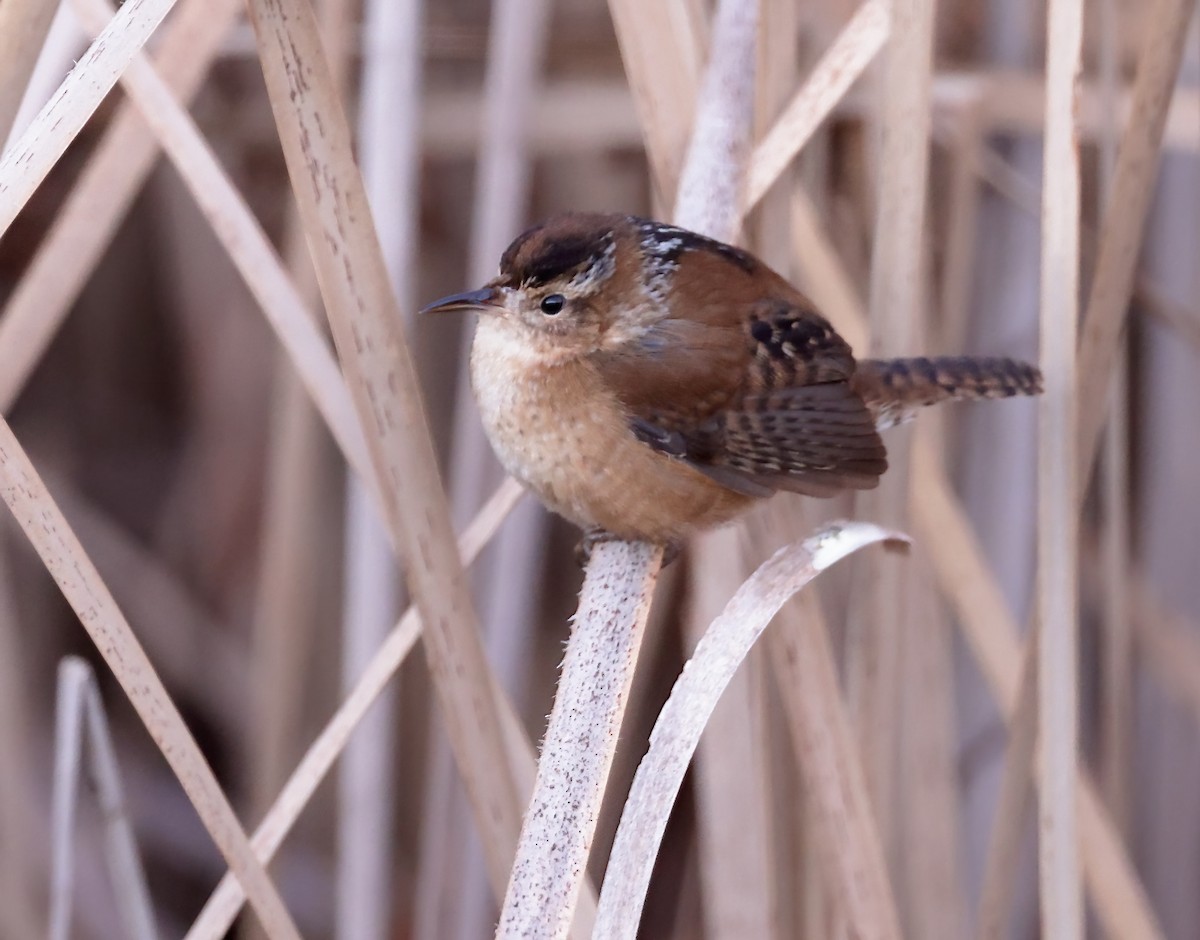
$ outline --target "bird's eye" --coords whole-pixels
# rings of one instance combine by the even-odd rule
[[[555,293],[546,296],[542,300],[540,306],[541,311],[548,315],[557,315],[563,308],[567,299],[561,294]]]

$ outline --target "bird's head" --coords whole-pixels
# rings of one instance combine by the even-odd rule
[[[636,250],[636,240],[624,230],[625,216],[588,213],[570,213],[554,217],[520,234],[501,255],[499,275],[481,289],[448,296],[426,306],[421,313],[474,309],[489,320],[489,328],[505,329],[515,337],[549,353],[585,355],[619,341],[622,325],[639,306],[645,306],[644,292],[639,289],[640,265],[625,255]]]

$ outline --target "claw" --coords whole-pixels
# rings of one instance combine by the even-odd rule
[[[590,560],[594,546],[602,542],[620,540],[617,536],[599,527],[591,527],[584,530],[582,537],[575,547],[575,557],[578,564],[585,568]],[[663,544],[663,556],[662,567],[666,567],[678,558],[682,550],[682,543],[678,541],[671,541]]]
[[[600,527],[591,527],[584,530],[581,539],[575,548],[576,561],[580,566],[585,568],[590,560],[594,546],[602,542],[616,540],[616,536]]]

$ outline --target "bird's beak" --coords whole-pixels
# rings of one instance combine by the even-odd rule
[[[503,307],[503,302],[499,289],[492,287],[486,287],[481,289],[450,295],[439,299],[425,306],[418,312],[422,315],[426,314],[466,310]]]

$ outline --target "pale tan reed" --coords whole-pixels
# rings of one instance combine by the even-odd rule
[[[774,907],[774,875],[778,866],[771,835],[769,798],[767,721],[764,683],[767,676],[760,645],[752,651],[730,681],[708,721],[698,748],[693,773],[699,807],[697,824],[700,873],[706,935],[716,940],[752,936],[767,939],[780,935],[770,918]],[[733,562],[740,557],[737,532],[725,527],[692,539],[688,560],[696,574],[684,616],[685,637],[692,648],[745,579],[747,564]]]
[[[347,741],[419,638],[424,624],[415,606],[405,611],[355,685],[306,752],[254,832],[251,845],[264,863],[271,859],[345,747]],[[245,894],[236,877],[226,874],[187,933],[188,940],[215,940],[225,935],[245,900]],[[508,479],[495,493],[464,532],[458,546],[465,564],[469,564],[489,541],[523,493],[519,485]],[[529,746],[517,717],[510,709],[499,712],[510,752]],[[518,778],[523,793],[530,788],[531,780]]]
[[[930,558],[940,591],[955,610],[971,650],[1002,711],[1010,716],[1017,701],[1021,656],[1018,628],[958,500],[924,439],[918,437],[914,449],[912,510],[914,528]],[[1158,937],[1161,933],[1153,911],[1107,816],[1095,800],[1086,774],[1078,785],[1081,795],[1080,824],[1085,880],[1100,917],[1109,929],[1121,936]],[[829,272],[823,281],[848,286],[828,296],[838,302],[825,311],[850,342],[861,349],[867,341],[866,318],[861,302],[857,302],[840,257],[824,240],[804,201],[793,199],[793,224],[809,236],[797,239],[798,251],[808,246],[817,260],[816,271]]]
[[[1088,480],[1103,429],[1108,389],[1120,339],[1124,329],[1146,219],[1154,189],[1167,119],[1184,51],[1188,24],[1196,8],[1196,0],[1157,0],[1147,18],[1147,28],[1138,60],[1138,71],[1132,94],[1129,121],[1122,136],[1095,263],[1095,274],[1086,303],[1078,350],[1079,415],[1075,456],[1080,487]]]
[[[0,320],[0,410],[9,411],[113,237],[120,222],[149,173],[159,150],[153,134],[142,120],[134,103],[122,102],[32,260],[5,303]],[[160,35],[158,66],[163,79],[182,102],[187,103],[196,92],[242,5],[240,0],[187,0]]]
[[[121,80],[171,158],[271,324],[343,453],[377,503],[381,501],[367,454],[367,448],[353,404],[334,356],[276,251],[195,126],[151,64],[139,55],[133,56]],[[106,0],[75,0],[76,6],[88,24],[96,28],[106,19]]]
[[[876,207],[869,294],[870,354],[884,357],[911,354],[924,322],[920,277],[930,145],[932,56],[934,4],[928,0],[902,0],[891,6],[891,32],[879,76],[881,83],[879,175],[872,192]],[[847,617],[847,685],[868,783],[886,854],[895,850],[897,832],[894,811],[895,777],[905,636],[911,626],[907,594],[912,568],[901,558],[872,553],[859,560],[856,570],[862,588],[853,592]],[[910,440],[906,429],[893,432],[888,442],[889,468],[878,489],[856,496],[855,514],[901,531],[907,526]]]
[[[245,833],[205,759],[129,625],[8,425],[0,418],[0,481],[3,498],[107,663],[178,778],[188,796],[266,928],[279,938],[299,938],[299,933],[270,878],[254,854]]]
[[[479,642],[477,624],[454,539],[409,353],[400,325],[402,321],[387,275],[358,170],[354,163],[349,130],[322,52],[315,19],[307,3],[288,0],[252,0],[249,7],[268,90],[336,343],[345,368],[383,496],[384,515],[405,566],[409,584],[425,622],[425,647],[456,755],[481,828],[489,872],[497,890],[507,877],[511,847],[519,828],[519,800],[493,704],[492,686]]]
[[[1079,273],[1080,173],[1075,97],[1082,56],[1083,10],[1080,0],[1052,0],[1048,6],[1046,129],[1044,139],[1041,231],[1040,364],[1046,389],[1039,403],[1038,460],[1038,528],[1037,673],[1039,802],[1038,815],[1041,922],[1044,935],[1069,940],[1083,937],[1083,924],[1077,814],[1076,769],[1080,758],[1078,731],[1078,543],[1076,427],[1078,404],[1075,387]]]
[[[736,669],[784,603],[830,565],[868,544],[904,538],[873,525],[862,523],[834,523],[802,541],[780,548],[744,582],[705,634],[660,713],[650,738],[650,749],[640,765],[622,815],[600,899],[595,936],[604,940],[634,938],[659,845],[672,807],[703,728]],[[899,929],[885,920],[871,925],[861,936],[899,937]],[[867,904],[849,906],[850,917],[887,915],[888,911],[868,911]]]
[[[1131,566],[1131,479],[1127,462],[1132,447],[1130,398],[1129,343],[1119,343],[1110,393],[1109,416],[1101,452],[1100,491],[1102,526],[1100,537],[1105,590],[1101,613],[1103,626],[1100,660],[1101,681],[1103,685],[1099,778],[1106,805],[1127,843],[1132,833],[1134,766],[1133,735],[1135,705],[1133,639],[1127,572]],[[1100,139],[1096,215],[1102,218],[1111,193],[1116,168],[1119,130],[1115,123],[1116,103],[1121,82],[1118,13],[1116,0],[1104,0],[1097,6],[1099,57],[1097,81],[1110,119]]]
[[[760,825],[734,834],[744,841],[724,858],[692,858],[681,877],[677,936],[695,936],[705,926],[713,936],[743,930],[787,936],[788,927],[803,922],[814,937],[887,930],[888,910],[900,930],[878,836],[866,799],[855,800],[853,778],[862,779],[844,711],[829,637],[820,619],[776,625],[769,640],[776,666],[792,666],[781,649],[810,670],[793,669],[779,682],[807,793],[824,800],[824,811],[801,820],[798,809],[764,836]],[[865,281],[869,219],[862,216],[863,173],[806,158],[811,196],[781,173],[807,145],[806,155],[828,146],[823,121],[835,117],[838,154],[847,153],[846,136],[856,134],[879,94],[855,80],[877,58],[890,24],[880,32],[879,16],[888,17],[889,4],[843,1],[827,8],[792,11],[802,18],[801,43],[818,47],[808,81],[785,89],[793,102],[789,124],[776,123],[751,160],[748,205],[757,186],[777,185],[763,202],[771,214],[783,209],[791,230],[769,247],[755,246],[780,269],[791,239],[802,286],[861,354],[869,342],[857,285]],[[1079,85],[1076,130],[1080,140],[1110,142],[1114,117],[1125,127],[1111,210],[1103,215],[1093,282],[1073,375],[1081,382],[1077,468],[1089,470],[1109,406],[1083,384],[1106,382],[1113,371],[1103,364],[1117,347],[1130,294],[1137,309],[1172,324],[1186,342],[1200,343],[1195,312],[1172,300],[1155,278],[1136,268],[1160,151],[1192,152],[1200,144],[1195,121],[1197,94],[1188,87],[1174,90],[1191,0],[1157,0],[1137,19],[1146,21],[1135,81],[1113,95],[1101,81]],[[669,204],[692,122],[709,30],[701,4],[611,4],[633,96],[615,78],[578,78],[560,64],[529,112],[529,149],[553,164],[566,152],[620,154],[638,144],[633,107],[640,118],[661,214]],[[1007,723],[1007,767],[992,835],[979,929],[984,936],[996,936],[1012,902],[1016,838],[1038,772],[1033,745],[1037,723],[1036,640],[1021,648],[1018,629],[945,470],[933,460],[935,444],[917,441],[913,518],[938,580]],[[946,211],[945,228],[931,228],[929,240],[942,264],[940,333],[917,329],[911,341],[896,351],[912,354],[935,351],[919,344],[940,342],[939,352],[969,349],[965,313],[977,268],[991,246],[987,231],[977,238],[980,180],[1036,210],[1038,193],[985,142],[996,134],[1036,136],[1062,112],[1044,109],[1047,84],[1036,71],[1002,72],[969,67],[958,73],[942,69],[927,95],[935,117],[935,138],[945,144],[951,168],[950,193],[935,193],[929,205]],[[100,147],[0,318],[0,405],[9,409],[37,364],[107,243],[157,151],[128,102],[119,102]],[[1113,731],[1111,716],[1121,711],[1119,688],[1105,686],[1110,718],[1103,725],[1106,807],[1099,801],[1086,770],[1059,773],[1077,803],[1079,860],[1087,890],[1101,926],[1110,936],[1154,937],[1163,935],[1118,836],[1123,827],[1120,776],[1128,777],[1128,729]],[[1105,563],[1113,598],[1127,589],[1144,676],[1189,710],[1200,712],[1200,658],[1192,641],[1195,624],[1153,599],[1144,572],[1126,572],[1128,536],[1110,528],[1105,542],[1111,550]],[[893,872],[906,931],[915,936],[954,935],[953,927],[930,926],[936,891],[960,892],[946,880],[913,892],[912,880],[932,871],[935,835],[916,820],[928,817],[938,790],[910,793],[925,763],[910,748],[932,746],[907,730],[896,738],[891,769],[905,817],[899,830],[903,866]],[[403,660],[419,633],[408,620],[402,635],[394,633],[334,722],[322,734],[251,845],[261,862],[277,850],[374,695]],[[234,0],[186,1],[164,28],[156,69],[173,99],[151,107],[180,113],[212,60],[238,8]],[[480,142],[478,95],[434,86],[426,98],[425,159],[460,159]],[[706,926],[699,921],[698,885],[716,883],[732,892],[738,876],[757,877],[759,890],[740,894],[745,906],[734,920],[716,914]],[[528,743],[502,696],[480,708],[495,708],[517,793],[528,792]],[[228,874],[191,935],[215,937],[226,929],[241,905],[241,888]],[[929,716],[932,690],[920,684],[916,647],[903,646],[895,677],[906,695],[905,711]],[[85,507],[68,500],[70,484],[51,483],[81,536],[95,553],[121,555],[115,543],[85,519]],[[239,696],[217,704],[215,687],[181,686],[224,726]],[[776,728],[770,746],[788,751],[771,767],[766,785],[795,786],[786,772],[791,749]],[[718,753],[741,754],[751,735],[735,739],[715,725],[707,734]],[[219,213],[243,213],[248,200],[227,184],[217,181]],[[157,665],[172,688],[180,657],[145,639]],[[326,347],[321,353],[325,375],[341,384],[342,412],[358,426],[342,377]],[[796,888],[802,897],[773,912],[772,887]],[[1107,505],[1119,508],[1118,492],[1132,484],[1106,473]],[[297,519],[293,538],[324,538],[312,519]],[[1094,587],[1083,595],[1120,620],[1119,603],[1104,601]],[[245,55],[245,38],[225,40],[224,53],[233,60]],[[297,292],[302,275],[282,274],[280,295]],[[31,6],[0,2],[0,23],[6,13],[28,16]],[[153,600],[130,605],[125,614],[140,623]],[[1127,644],[1109,656],[1116,670],[1129,665]],[[142,545],[145,571],[168,570]],[[806,842],[820,851],[817,859],[783,847]],[[114,573],[111,586],[125,606],[124,575]],[[772,886],[757,874],[763,864],[779,868]],[[213,178],[191,171],[192,186],[211,188]],[[1108,463],[1120,457],[1120,433],[1111,438]],[[1139,376],[1139,395],[1160,383],[1153,377]],[[26,66],[0,57],[0,75]],[[262,258],[229,242],[232,257]],[[909,563],[906,577],[921,579],[923,563]],[[162,616],[177,619],[187,612],[167,603]],[[1080,233],[1087,271],[1090,253],[1086,226]],[[1072,511],[1077,524],[1082,486],[1075,486]],[[0,77],[0,119],[10,82]],[[372,473],[365,438],[358,463]],[[4,912],[3,926],[21,923],[19,912]],[[296,670],[297,659],[278,659],[279,670]],[[303,658],[303,640],[297,640],[287,653]],[[945,819],[962,811],[962,802],[946,806]],[[131,84],[139,81],[138,63],[127,74]],[[306,315],[313,301],[290,306]],[[702,895],[716,911],[716,891]],[[433,30],[446,30],[445,20],[431,21]],[[922,595],[915,585],[909,595],[914,604]],[[516,498],[516,484],[506,484],[508,497]],[[769,155],[770,170],[755,184]],[[917,276],[932,285],[928,267]],[[177,143],[195,127],[174,134]],[[167,630],[157,642],[173,642]]]
[[[176,0],[129,0],[92,44],[53,96],[18,140],[0,156],[0,235],[8,230],[16,216],[118,79],[121,73],[173,6]]]
[[[756,205],[783,171],[862,74],[888,39],[891,28],[892,4],[886,0],[865,0],[829,48],[769,131],[756,146],[748,171],[746,201],[747,210]]]
[[[648,4],[632,0],[610,0],[608,5],[619,43],[627,80],[632,93],[663,214],[668,214],[677,189],[684,150],[691,131],[695,108],[695,99],[708,43],[708,26],[702,4],[692,0],[668,4]]]
[[[978,936],[983,940],[1002,940],[1009,932],[1009,913],[1019,869],[1021,843],[1024,836],[1033,794],[1032,780],[1037,737],[1038,666],[1035,651],[1038,643],[1036,628],[1026,637],[1015,708],[1009,720],[1009,735],[1000,793],[990,831],[978,920]]]
[[[44,0],[10,0],[0,7],[0,148],[7,139],[54,16],[58,4]]]

